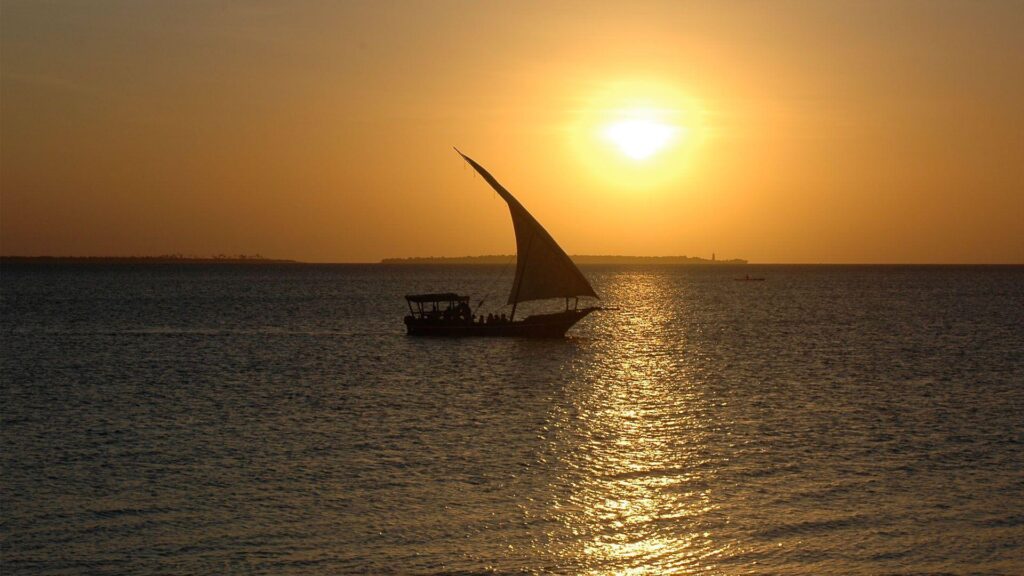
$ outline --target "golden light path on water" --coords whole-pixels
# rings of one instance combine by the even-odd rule
[[[568,485],[567,501],[555,503],[548,513],[572,535],[570,548],[559,550],[562,565],[577,565],[587,574],[663,574],[707,572],[724,548],[704,526],[707,515],[715,510],[713,487],[715,472],[705,441],[712,422],[699,384],[688,377],[683,367],[677,364],[678,343],[669,346],[668,338],[679,338],[672,330],[674,312],[659,308],[659,303],[672,302],[680,295],[669,293],[660,276],[631,274],[626,282],[612,282],[605,299],[626,305],[615,328],[619,336],[597,338],[588,364],[573,364],[573,405],[551,415],[555,444],[565,465],[550,490],[553,494]]]
[[[1021,574],[1021,425],[1024,310],[1020,310],[1024,271],[1016,269],[767,266],[749,269],[769,276],[764,283],[735,282],[744,269],[730,266],[586,266],[584,271],[611,311],[590,316],[565,339],[413,339],[398,332],[396,306],[430,274],[438,286],[484,286],[496,270],[471,267],[294,266],[98,268],[86,274],[77,266],[16,268],[3,276],[2,313],[17,320],[2,354],[7,394],[0,408],[9,449],[0,453],[5,482],[3,573],[544,575],[679,574],[741,575]]]

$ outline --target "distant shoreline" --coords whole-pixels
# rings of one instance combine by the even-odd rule
[[[297,260],[265,258],[260,256],[191,257],[172,255],[147,257],[141,256],[122,257],[118,256],[0,256],[0,263],[7,264],[224,264],[313,264]],[[739,265],[749,264],[745,259],[714,260],[697,257],[677,256],[624,256],[602,255],[574,255],[569,257],[577,264],[606,264]],[[393,265],[447,265],[451,264],[474,265],[499,265],[515,263],[516,255],[485,255],[482,256],[385,258],[378,264]]]
[[[748,264],[747,260],[739,259],[721,260],[682,256],[627,256],[605,255],[573,255],[569,257],[577,264],[680,264],[743,265]],[[483,256],[384,258],[381,264],[506,264],[515,261],[515,255],[487,255]]]
[[[515,263],[515,255],[499,256],[487,256],[387,258],[377,262],[309,262],[297,260],[256,257],[177,257],[173,256],[139,257],[115,257],[107,256],[85,257],[49,256],[0,256],[0,264],[70,264],[93,265],[126,264],[187,265],[270,265],[320,266],[340,265],[349,266],[408,265],[506,265]],[[893,263],[775,262],[751,263],[743,259],[713,260],[696,257],[662,256],[600,256],[579,255],[570,257],[579,265],[634,265],[743,265],[766,266],[866,266],[899,267],[903,266],[932,267],[1022,267],[1024,263],[977,263],[965,262],[939,263],[915,262]]]
[[[13,264],[17,263],[32,264],[227,264],[304,264],[295,260],[265,258],[260,256],[210,257],[161,256],[149,257],[112,257],[108,256],[90,257],[41,256],[1,256],[0,264]]]

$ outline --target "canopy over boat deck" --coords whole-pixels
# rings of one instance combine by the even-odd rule
[[[469,296],[464,296],[448,292],[450,293],[437,293],[410,295],[405,297],[408,302],[420,304],[427,303],[449,302],[453,303],[458,302],[469,302]]]
[[[456,320],[460,322],[471,322],[473,317],[469,303],[470,297],[452,293],[431,293],[429,294],[406,295],[406,299],[412,317],[427,320],[440,320],[449,321]]]

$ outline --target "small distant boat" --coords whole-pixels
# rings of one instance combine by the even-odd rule
[[[742,281],[746,282],[755,281],[765,281],[765,277],[752,277],[748,275],[743,276],[745,277],[738,278],[734,278],[735,281]]]
[[[407,295],[406,299],[410,313],[404,319],[408,335],[457,337],[478,336],[544,338],[561,338],[577,322],[591,313],[604,308],[597,306],[579,307],[579,297],[599,298],[587,279],[559,245],[531,214],[492,175],[476,162],[456,149],[462,158],[480,174],[508,205],[512,218],[517,247],[516,272],[507,302],[512,308],[510,315],[476,317],[471,309],[469,296],[449,292]],[[564,297],[566,309],[552,313],[532,315],[520,320],[515,319],[517,306],[520,302]]]

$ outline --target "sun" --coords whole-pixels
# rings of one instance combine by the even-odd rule
[[[681,131],[678,127],[645,118],[635,118],[617,121],[609,125],[603,130],[602,134],[605,139],[613,144],[625,155],[635,160],[645,160],[663,149],[673,141]]]
[[[566,122],[566,141],[576,158],[585,169],[582,173],[590,182],[606,189],[636,192],[640,190],[668,190],[673,183],[693,175],[699,163],[699,152],[707,138],[707,112],[699,99],[670,82],[653,78],[629,78],[612,81],[596,80],[589,83],[588,90],[577,96]]]

